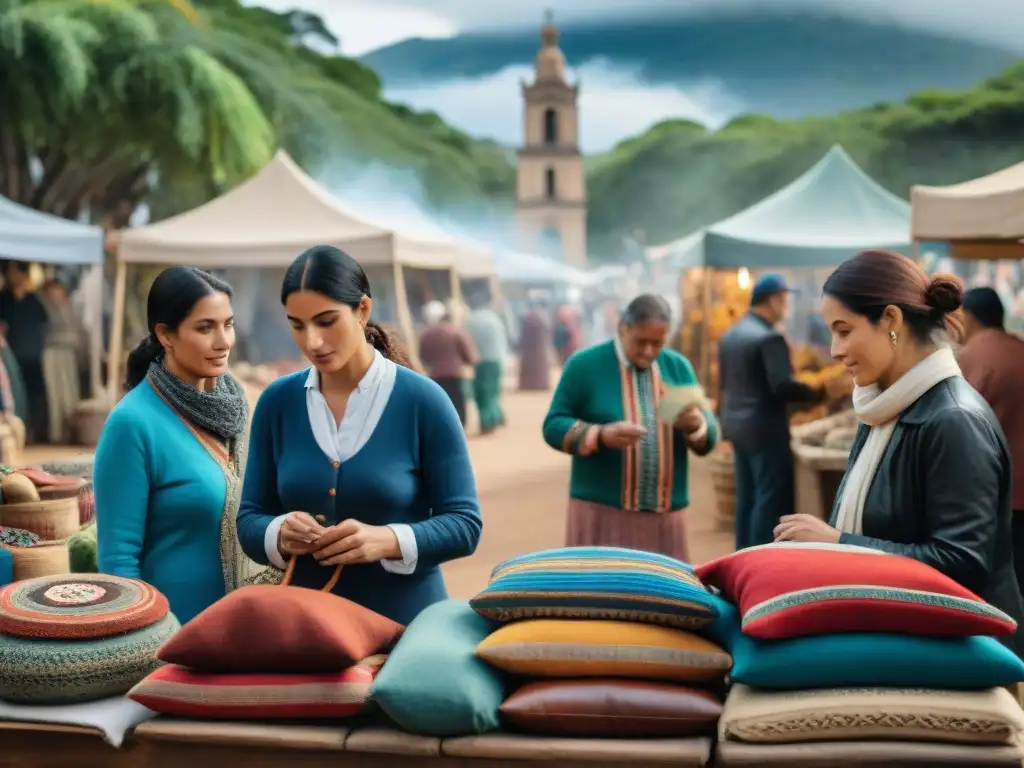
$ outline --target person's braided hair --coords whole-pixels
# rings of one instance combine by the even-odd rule
[[[403,345],[395,333],[385,327],[373,322],[368,322],[365,327],[365,339],[386,358],[401,366],[412,369],[413,366]]]

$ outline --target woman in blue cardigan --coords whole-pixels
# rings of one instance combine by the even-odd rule
[[[337,566],[345,566],[334,592],[406,625],[427,606],[447,597],[440,564],[474,553],[481,533],[482,521],[465,435],[453,405],[437,384],[410,369],[400,346],[383,328],[369,321],[372,304],[370,286],[363,270],[354,259],[334,247],[316,246],[300,255],[285,274],[281,296],[296,343],[314,367],[274,381],[261,396],[253,416],[249,460],[237,525],[242,548],[251,559],[284,569],[288,558],[298,557],[293,584],[315,588],[325,586]]]
[[[246,561],[236,543],[234,525],[240,491],[249,408],[243,387],[227,372],[228,356],[235,339],[230,286],[207,272],[188,267],[173,267],[161,273],[154,282],[147,300],[148,335],[127,358],[126,393],[106,420],[96,454],[94,472],[99,572],[147,581],[167,596],[173,612],[183,624],[238,585],[245,576]]]

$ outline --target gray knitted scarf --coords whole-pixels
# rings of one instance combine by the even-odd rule
[[[150,365],[148,376],[153,387],[183,416],[196,426],[226,441],[238,438],[247,428],[249,412],[248,400],[243,386],[229,373],[217,378],[214,388],[209,391],[202,391],[182,380],[166,369],[160,359]]]

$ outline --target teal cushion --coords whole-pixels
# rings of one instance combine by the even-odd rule
[[[13,582],[13,557],[10,551],[4,548],[0,548],[0,587]]]
[[[729,604],[709,633],[727,649],[733,657],[732,680],[756,688],[782,690],[855,687],[904,687],[967,690],[981,690],[1024,681],[1024,663],[1007,647],[992,637],[937,638],[871,633],[820,635],[773,641],[755,639],[742,634],[739,613]]]
[[[414,733],[442,737],[484,733],[499,728],[499,708],[505,698],[506,688],[502,674],[476,657],[475,650],[478,644],[494,631],[495,625],[475,613],[466,601],[447,600],[429,606],[412,621],[391,653],[372,686],[370,697],[399,726]]]
[[[693,629],[706,625],[717,617],[717,600],[694,574],[692,566],[664,555],[614,547],[568,547],[537,552],[507,560],[494,568],[489,585],[470,601],[475,611],[488,618],[503,622],[534,618],[578,618],[627,620]]]

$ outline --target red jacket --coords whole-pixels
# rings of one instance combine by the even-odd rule
[[[964,377],[988,402],[1001,426],[1009,443],[1014,472],[1013,483],[1013,510],[1024,513],[1024,341],[999,329],[986,329],[973,335],[959,352],[958,359]]]

